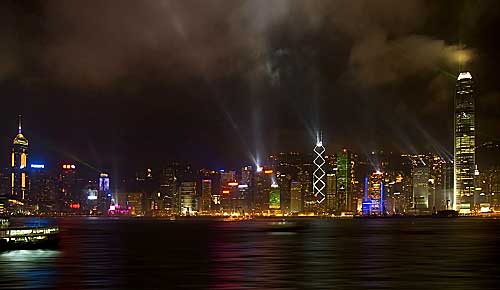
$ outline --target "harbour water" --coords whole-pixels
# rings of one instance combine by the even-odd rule
[[[500,260],[500,220],[472,218],[438,219],[426,218],[348,219],[304,219],[296,221],[296,226],[277,231],[270,227],[268,219],[239,222],[226,222],[211,220],[176,220],[91,218],[61,218],[49,222],[59,224],[61,231],[60,250],[25,250],[0,253],[0,289],[270,289],[498,289],[500,274],[497,265]],[[24,222],[19,218],[13,222]]]

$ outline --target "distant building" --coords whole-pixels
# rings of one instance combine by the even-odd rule
[[[48,213],[56,211],[56,194],[57,190],[55,178],[51,175],[47,168],[42,164],[31,164],[29,171],[30,180],[29,185],[29,190],[30,194],[29,199],[30,204],[34,205],[37,209],[39,213]]]
[[[105,173],[101,173],[99,176],[98,183],[98,191],[97,208],[99,213],[102,214],[107,214],[108,210],[109,210],[111,205],[116,205],[114,204],[118,202],[117,201],[115,197],[114,199],[110,190],[110,181],[109,174]]]
[[[78,177],[76,165],[67,163],[69,164],[63,164],[59,176],[59,186],[57,202],[57,210],[60,211],[65,212],[69,211],[78,213],[81,205],[82,197],[81,189],[82,191],[81,183]]]
[[[337,177],[335,173],[327,173],[326,178],[326,210],[331,213],[337,210],[338,208],[338,201],[336,198],[337,188]]]
[[[175,168],[171,167],[167,167],[162,170],[159,179],[159,183],[160,189],[159,187],[160,196],[163,202],[159,207],[167,213],[167,214],[171,214],[178,213],[176,209],[177,209],[178,201],[177,184],[178,180]]]
[[[28,181],[28,170],[27,166],[28,162],[28,147],[29,143],[25,136],[23,135],[22,131],[21,116],[19,116],[18,134],[16,136],[13,141],[13,144],[11,158],[11,187],[10,200],[16,203],[23,203],[27,197]]]
[[[200,211],[203,212],[207,213],[211,210],[212,196],[212,180],[210,179],[202,179],[201,184],[201,204]]]
[[[281,201],[280,203],[281,197],[281,193],[278,184],[272,184],[271,187],[269,195],[269,209],[274,210],[280,210],[281,208]]]
[[[308,166],[302,170],[298,172],[297,176],[297,180],[301,185],[302,195],[301,193],[302,203],[302,210],[306,212],[314,212],[317,204],[312,192],[312,177],[311,170],[310,166]]]
[[[291,183],[290,190],[291,198],[290,211],[293,213],[297,213],[302,212],[302,185],[300,182],[296,181],[292,181]]]
[[[380,171],[377,171],[372,173],[367,181],[367,187],[368,185],[367,192],[368,197],[364,202],[364,203],[368,202],[369,204],[367,207],[365,203],[363,211],[371,215],[383,215],[386,211],[386,203],[385,205],[386,192],[384,186],[384,173]]]
[[[291,210],[291,178],[289,175],[285,174],[279,174],[276,178],[276,180],[280,190],[280,208],[283,213],[289,213]]]
[[[180,208],[180,213],[184,215],[189,215],[197,213],[198,209],[198,205],[196,191],[196,182],[185,181],[180,184],[179,188]]]
[[[430,169],[428,165],[421,164],[413,168],[412,172],[413,188],[413,193],[414,209],[419,210],[427,210],[429,207],[429,194],[430,188],[429,184],[430,174]]]
[[[143,204],[143,196],[144,194],[140,192],[129,192],[131,193],[127,193],[127,207],[130,211],[130,214],[134,216],[140,216],[144,215]]]
[[[342,211],[352,211],[353,187],[354,167],[354,163],[352,154],[348,149],[344,149],[337,153],[337,180],[336,185],[337,193],[337,197],[339,201],[339,209]]]
[[[454,138],[455,144],[454,149],[455,181],[455,188],[454,193],[453,208],[459,210],[463,213],[469,213],[475,190],[474,182],[475,160],[475,109],[473,91],[473,81],[470,72],[461,72],[457,78],[455,100],[455,113],[454,124],[455,134]]]
[[[273,170],[269,169],[257,169],[254,180],[255,180],[254,187],[254,207],[255,211],[260,212],[267,212],[269,209],[269,199],[270,191],[272,183],[273,175]]]

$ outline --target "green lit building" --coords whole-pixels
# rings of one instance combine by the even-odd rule
[[[269,193],[269,209],[275,210],[279,210],[281,207],[281,198],[280,189],[278,185],[277,184],[273,184],[272,186],[271,184],[271,189]]]
[[[352,153],[348,149],[344,149],[337,153],[337,171],[336,178],[337,176],[336,189],[337,192],[336,197],[338,201],[339,209],[341,211],[352,211],[353,187],[353,177],[354,173]]]

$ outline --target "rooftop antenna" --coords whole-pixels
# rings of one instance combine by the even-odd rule
[[[22,132],[22,115],[18,115],[18,133],[21,134]]]

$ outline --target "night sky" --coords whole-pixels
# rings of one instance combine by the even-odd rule
[[[172,160],[189,161],[200,166],[237,166],[274,152],[289,150],[310,151],[314,143],[314,131],[322,129],[328,153],[345,146],[362,153],[380,149],[408,152],[434,151],[439,152],[452,151],[453,99],[455,80],[460,67],[471,71],[476,85],[476,114],[478,143],[500,139],[500,39],[500,1],[432,1],[400,0],[314,1],[257,0],[253,1],[217,0],[142,1],[130,0],[98,1],[11,1],[0,2],[0,146],[2,167],[8,166],[10,145],[15,134],[17,114],[24,114],[25,135],[30,139],[31,160],[52,163],[62,160],[76,160],[100,170],[155,165]]]

